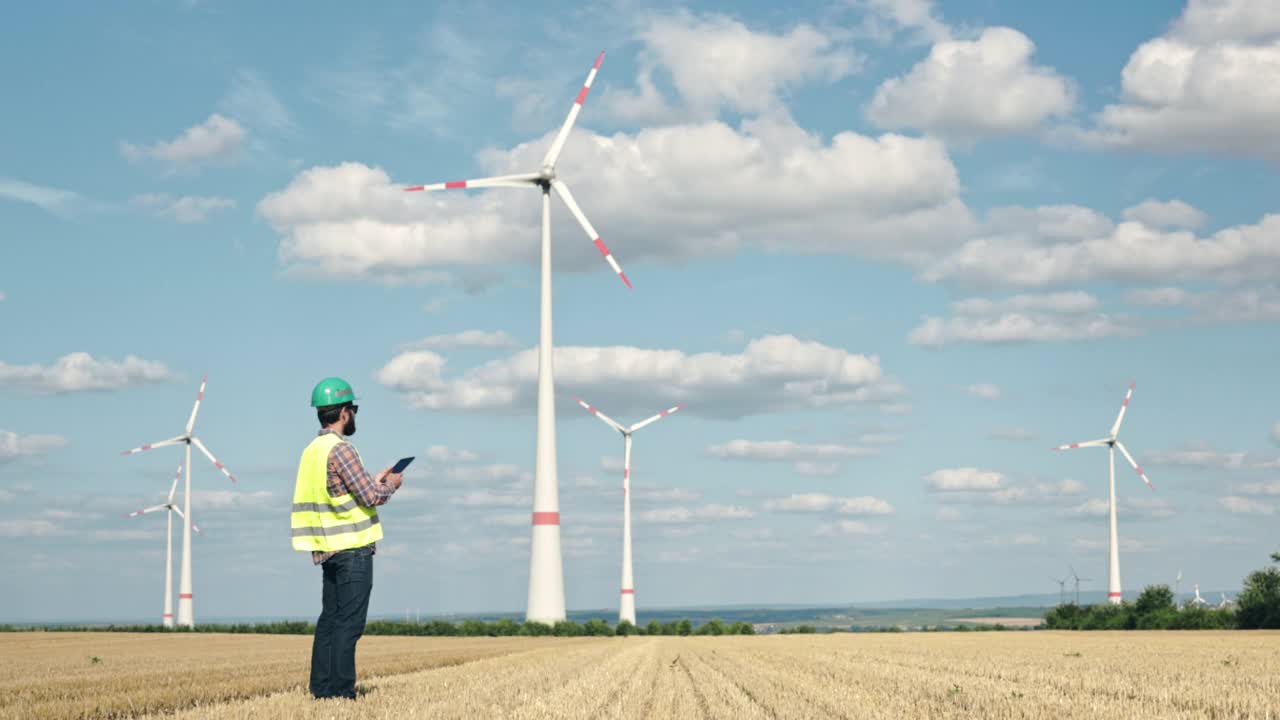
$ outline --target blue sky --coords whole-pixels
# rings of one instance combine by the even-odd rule
[[[1280,98],[1267,79],[1280,67],[1280,12],[1261,0],[1075,4],[1070,11],[1008,1],[867,0],[847,3],[606,5],[309,7],[306,13],[242,3],[141,3],[114,10],[57,3],[23,7],[0,32],[0,61],[13,68],[0,128],[11,140],[0,155],[0,326],[0,496],[13,509],[0,524],[5,562],[23,580],[0,603],[0,619],[149,618],[161,612],[163,520],[120,516],[162,499],[180,452],[169,448],[123,459],[120,450],[180,433],[202,375],[210,382],[196,431],[241,480],[234,488],[203,461],[194,466],[196,617],[312,614],[319,572],[287,546],[287,512],[297,458],[314,430],[307,394],[319,378],[337,373],[355,383],[363,408],[355,441],[371,465],[417,453],[402,493],[386,508],[373,613],[521,610],[525,602],[533,451],[533,352],[537,339],[537,194],[497,191],[431,196],[399,193],[398,186],[535,169],[597,52],[608,54],[558,168],[636,286],[627,292],[559,205],[553,211],[560,477],[568,607],[614,608],[621,560],[620,440],[570,402],[577,394],[624,423],[684,401],[686,410],[638,433],[634,455],[637,608],[722,603],[829,602],[1050,592],[1069,564],[1101,585],[1106,572],[1106,456],[1101,450],[1051,454],[1050,445],[1105,436],[1130,381],[1138,384],[1121,436],[1157,485],[1152,493],[1122,465],[1117,472],[1125,595],[1157,581],[1229,589],[1273,551],[1280,496],[1280,418],[1271,389],[1280,354],[1280,214],[1275,192],[1280,145]]]

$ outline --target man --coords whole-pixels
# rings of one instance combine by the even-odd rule
[[[354,446],[343,438],[355,435],[358,407],[352,386],[340,378],[332,377],[320,381],[313,390],[311,404],[315,409],[322,429],[303,452],[297,473],[291,520],[293,549],[311,552],[314,564],[323,566],[322,612],[317,622],[311,661],[310,690],[315,698],[339,697],[355,699],[355,646],[364,632],[373,577],[373,555],[383,534],[375,506],[385,504],[402,483],[401,476],[384,469],[371,478]]]

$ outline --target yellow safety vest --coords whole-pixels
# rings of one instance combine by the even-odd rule
[[[382,539],[383,535],[376,509],[358,505],[350,493],[332,498],[327,488],[328,462],[331,450],[344,441],[337,433],[326,433],[313,440],[303,452],[298,469],[292,507],[291,522],[292,545],[295,550],[329,552],[365,546]]]

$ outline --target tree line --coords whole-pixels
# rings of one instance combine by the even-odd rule
[[[1272,566],[1252,572],[1246,577],[1235,608],[1177,607],[1173,593],[1167,585],[1147,586],[1133,603],[1124,602],[1118,605],[1105,604],[1081,607],[1075,604],[1061,605],[1047,613],[1044,624],[1047,629],[1082,630],[1154,630],[1159,629],[1180,630],[1203,629],[1280,629],[1280,568]],[[1280,563],[1280,552],[1271,554],[1273,563]]]
[[[535,622],[519,622],[509,619],[488,622],[476,619],[468,619],[457,623],[441,620],[415,622],[376,620],[366,623],[365,635],[477,637],[544,636],[553,637],[606,636],[696,636],[755,635],[753,625],[746,622],[725,623],[717,618],[695,626],[689,619],[665,622],[654,620],[640,627],[625,621],[614,625],[602,619],[590,619],[582,623],[567,621],[550,624]],[[315,633],[315,624],[307,621],[279,621],[268,623],[203,624],[192,628],[155,625],[59,625],[21,628],[11,625],[0,625],[0,632],[37,631],[64,632],[163,632],[306,635]]]

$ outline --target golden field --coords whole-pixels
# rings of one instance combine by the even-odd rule
[[[1151,632],[1103,633],[1013,632],[984,633],[592,638],[430,638],[366,637],[359,645],[360,700],[313,701],[305,692],[310,642],[307,636],[169,635],[26,633],[0,635],[0,718],[174,717],[299,719],[304,718],[822,718],[1280,718],[1280,632]]]

